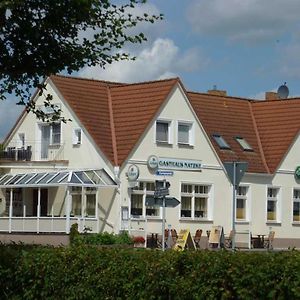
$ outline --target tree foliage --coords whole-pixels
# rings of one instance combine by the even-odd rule
[[[33,88],[38,88],[41,95],[46,92],[45,87],[41,80],[47,76],[65,71],[69,73],[75,72],[86,66],[100,65],[102,67],[115,61],[127,59],[135,59],[130,54],[122,51],[123,45],[141,43],[147,39],[143,33],[134,34],[131,29],[144,22],[153,22],[162,19],[162,15],[136,15],[131,12],[133,8],[146,2],[145,0],[128,0],[122,5],[120,1],[100,0],[62,0],[58,1],[48,0],[0,0],[0,100],[4,100],[8,94],[13,94],[20,100],[18,104],[25,105],[27,110],[35,112],[39,118],[44,119],[45,115],[30,99]],[[51,103],[52,95],[46,95],[45,106],[51,106],[55,112],[55,119],[62,118],[59,110]]]

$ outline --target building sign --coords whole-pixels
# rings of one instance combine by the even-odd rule
[[[127,176],[129,181],[136,181],[138,179],[139,175],[139,168],[135,165],[130,165],[127,172]]]
[[[158,169],[167,169],[186,170],[201,170],[202,166],[201,161],[196,160],[180,159],[167,158],[159,157],[153,155],[148,158],[148,159],[147,163],[149,168],[153,170]]]
[[[156,173],[156,175],[161,176],[173,176],[174,174],[174,172],[173,171],[163,170],[157,170]]]
[[[298,166],[295,171],[295,175],[296,179],[300,179],[300,166]]]

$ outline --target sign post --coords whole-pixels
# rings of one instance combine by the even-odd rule
[[[232,195],[233,193],[232,200],[232,233],[233,231],[232,240],[232,249],[235,249],[235,228],[236,208],[236,191],[243,176],[248,167],[248,163],[246,162],[237,162],[233,161],[235,162],[225,162],[224,165],[225,168],[228,176],[232,184]]]

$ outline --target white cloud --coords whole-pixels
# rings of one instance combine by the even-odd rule
[[[164,78],[171,76],[172,77],[181,72],[190,72],[198,70],[205,67],[209,62],[209,61],[198,48],[190,49],[185,52],[181,52],[179,48],[175,45],[173,41],[169,39],[164,39],[158,38],[149,47],[142,50],[138,53],[131,53],[136,56],[136,61],[122,61],[113,63],[107,66],[105,70],[104,70],[97,66],[95,67],[87,67],[78,73],[83,77],[111,80],[111,81],[130,82]]]
[[[192,26],[193,30],[203,35],[211,36],[212,35],[224,37],[232,41],[240,41],[257,42],[266,41],[272,39],[276,39],[284,34],[288,30],[293,31],[299,25],[300,15],[300,1],[298,0],[208,0],[197,1],[195,0],[189,5],[187,12],[187,17]]]
[[[20,114],[24,108],[23,106],[19,106],[15,104],[14,100],[9,97],[8,98],[8,99],[4,101],[0,101],[0,142],[5,138],[8,133],[15,123]]]

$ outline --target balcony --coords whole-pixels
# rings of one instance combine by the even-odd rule
[[[59,161],[64,160],[64,143],[56,144],[43,143],[40,141],[27,141],[23,144],[26,146],[20,146],[20,142],[16,141],[11,141],[6,148],[0,150],[0,162],[6,162],[10,163],[13,162],[49,161]]]

